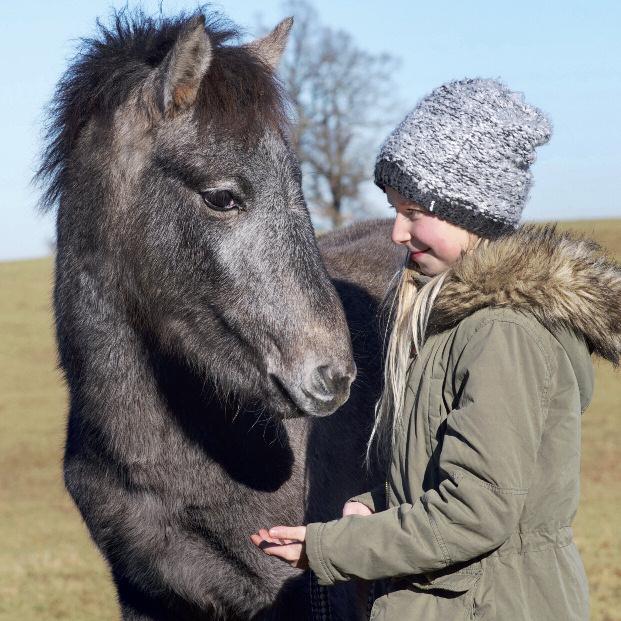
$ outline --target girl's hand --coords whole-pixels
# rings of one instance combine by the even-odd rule
[[[295,568],[302,569],[307,569],[309,565],[305,549],[305,544],[306,526],[289,527],[285,526],[278,526],[270,529],[269,532],[265,529],[260,529],[258,533],[252,534],[250,538],[253,543],[267,554],[271,556],[275,556],[286,562]]]
[[[373,511],[364,504],[357,501],[350,501],[345,503],[342,514],[344,518],[349,515],[360,515],[365,516],[372,515]]]

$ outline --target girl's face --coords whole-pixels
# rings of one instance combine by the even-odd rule
[[[461,257],[464,252],[471,248],[476,237],[471,233],[449,222],[442,220],[416,203],[404,197],[391,187],[387,186],[386,192],[389,203],[396,211],[396,216],[392,232],[392,239],[394,243],[405,246],[410,251],[410,261],[416,264],[420,272],[428,276],[434,276],[446,270]]]

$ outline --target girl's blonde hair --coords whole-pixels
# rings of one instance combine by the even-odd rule
[[[386,351],[384,370],[384,387],[375,409],[375,421],[367,447],[365,462],[369,468],[375,459],[383,465],[390,456],[401,421],[405,397],[405,388],[410,365],[423,347],[428,323],[434,302],[450,272],[450,268],[432,278],[422,286],[417,284],[418,273],[406,262],[396,282],[385,298],[391,303],[388,315],[393,318],[391,332]],[[488,241],[473,235],[465,254]]]

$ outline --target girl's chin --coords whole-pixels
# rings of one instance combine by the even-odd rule
[[[432,276],[436,274],[431,265],[429,261],[417,261],[410,257],[408,263],[408,267],[422,274],[428,276]]]
[[[414,261],[410,261],[407,266],[425,276],[433,277],[441,273],[445,269],[436,269],[429,265],[422,265]]]

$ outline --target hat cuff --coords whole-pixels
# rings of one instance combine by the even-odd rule
[[[392,187],[404,197],[420,205],[439,218],[445,220],[485,238],[492,239],[514,231],[518,227],[518,222],[513,222],[498,216],[487,213],[473,205],[456,199],[449,200],[438,197],[432,189],[421,189],[421,182],[414,174],[404,172],[395,161],[381,160],[376,163],[375,170],[375,184],[383,190],[388,186]]]

